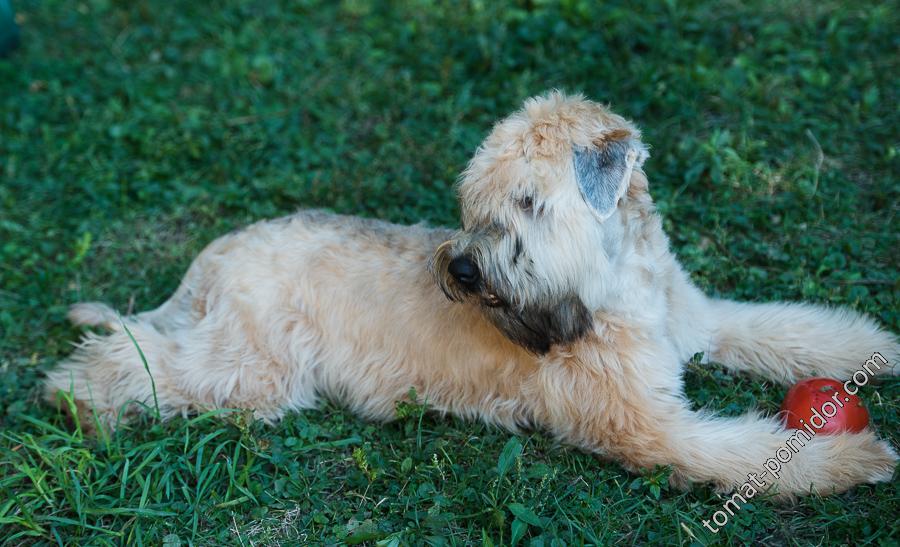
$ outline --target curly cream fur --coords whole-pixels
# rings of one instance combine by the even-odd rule
[[[498,124],[475,154],[460,184],[463,231],[406,226],[310,211],[254,225],[214,241],[195,260],[175,294],[158,309],[122,318],[103,304],[77,304],[69,315],[75,323],[108,327],[108,335],[87,334],[69,359],[47,376],[47,395],[70,391],[81,408],[92,407],[105,425],[114,425],[131,403],[153,404],[150,379],[123,324],[145,354],[164,417],[214,408],[252,408],[259,418],[272,422],[292,410],[314,407],[322,396],[337,399],[365,418],[387,421],[412,386],[437,410],[516,429],[537,426],[570,444],[620,461],[629,469],[671,464],[676,483],[710,482],[725,490],[744,482],[790,435],[777,420],[751,415],[729,419],[692,411],[682,392],[683,363],[698,350],[734,369],[758,373],[782,383],[814,374],[846,378],[877,350],[895,366],[900,355],[896,338],[859,313],[800,304],[745,304],[709,298],[696,289],[674,258],[647,190],[647,178],[638,164],[613,215],[601,220],[591,213],[573,182],[572,151],[575,146],[603,146],[612,139],[641,139],[636,127],[604,107],[580,97],[553,93],[527,101],[525,108]],[[815,437],[785,468],[777,487],[780,495],[841,491],[859,483],[889,480],[898,457],[890,445],[868,432]],[[538,355],[512,342],[494,326],[540,304],[552,320],[563,301],[587,308],[591,322],[587,331]],[[489,286],[507,300],[504,309],[487,306],[483,294],[464,294],[445,271],[449,259],[472,248]],[[526,194],[535,200],[531,212],[516,206]]]

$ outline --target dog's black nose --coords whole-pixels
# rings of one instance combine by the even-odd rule
[[[472,289],[476,287],[480,280],[480,273],[476,264],[468,256],[462,255],[451,260],[448,266],[448,272],[459,284],[468,289]]]

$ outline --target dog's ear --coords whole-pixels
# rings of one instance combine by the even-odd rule
[[[614,130],[595,140],[590,147],[574,147],[574,169],[576,181],[584,199],[602,222],[614,213],[619,201],[627,191],[633,169],[640,166],[648,156],[647,148],[631,132],[624,130]]]

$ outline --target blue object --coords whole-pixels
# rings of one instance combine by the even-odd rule
[[[0,58],[8,54],[19,45],[20,37],[20,31],[18,26],[15,21],[13,10],[9,0],[0,0]]]

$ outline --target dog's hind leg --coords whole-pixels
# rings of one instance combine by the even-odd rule
[[[127,332],[111,309],[80,307],[77,312],[82,320],[97,324],[94,320],[116,320],[112,323],[113,333],[106,335],[87,333],[71,356],[48,374],[45,384],[45,394],[48,399],[58,401],[61,392],[70,393],[80,413],[94,409],[101,424],[112,428],[118,421],[120,412],[133,412],[143,405],[152,408],[158,403],[161,415],[169,416],[188,410],[191,403],[178,390],[169,370],[177,351],[177,344],[148,324],[134,321],[126,321]],[[91,425],[93,419],[88,415],[79,417],[83,424]],[[103,317],[110,312],[113,316]]]
[[[894,335],[878,326],[871,318],[847,309],[838,309],[806,304],[786,303],[751,304],[720,300],[711,300],[707,310],[710,329],[710,360],[724,364],[734,369],[759,373],[779,382],[789,383],[803,377],[822,375],[847,381],[855,371],[864,369],[870,374],[900,374],[900,345]]]
[[[75,404],[82,426],[92,430],[91,408],[104,427],[113,428],[120,419],[120,412],[132,413],[143,405],[152,406],[158,402],[163,417],[191,410],[190,402],[176,390],[170,365],[174,362],[177,346],[171,336],[176,329],[189,327],[195,323],[190,313],[189,292],[184,281],[178,291],[157,309],[133,315],[121,315],[109,305],[97,302],[80,302],[71,306],[66,317],[76,326],[100,327],[110,333],[105,335],[86,333],[71,356],[48,374],[44,387],[46,399],[58,399],[60,392],[70,393]],[[148,363],[145,369],[141,352]]]

